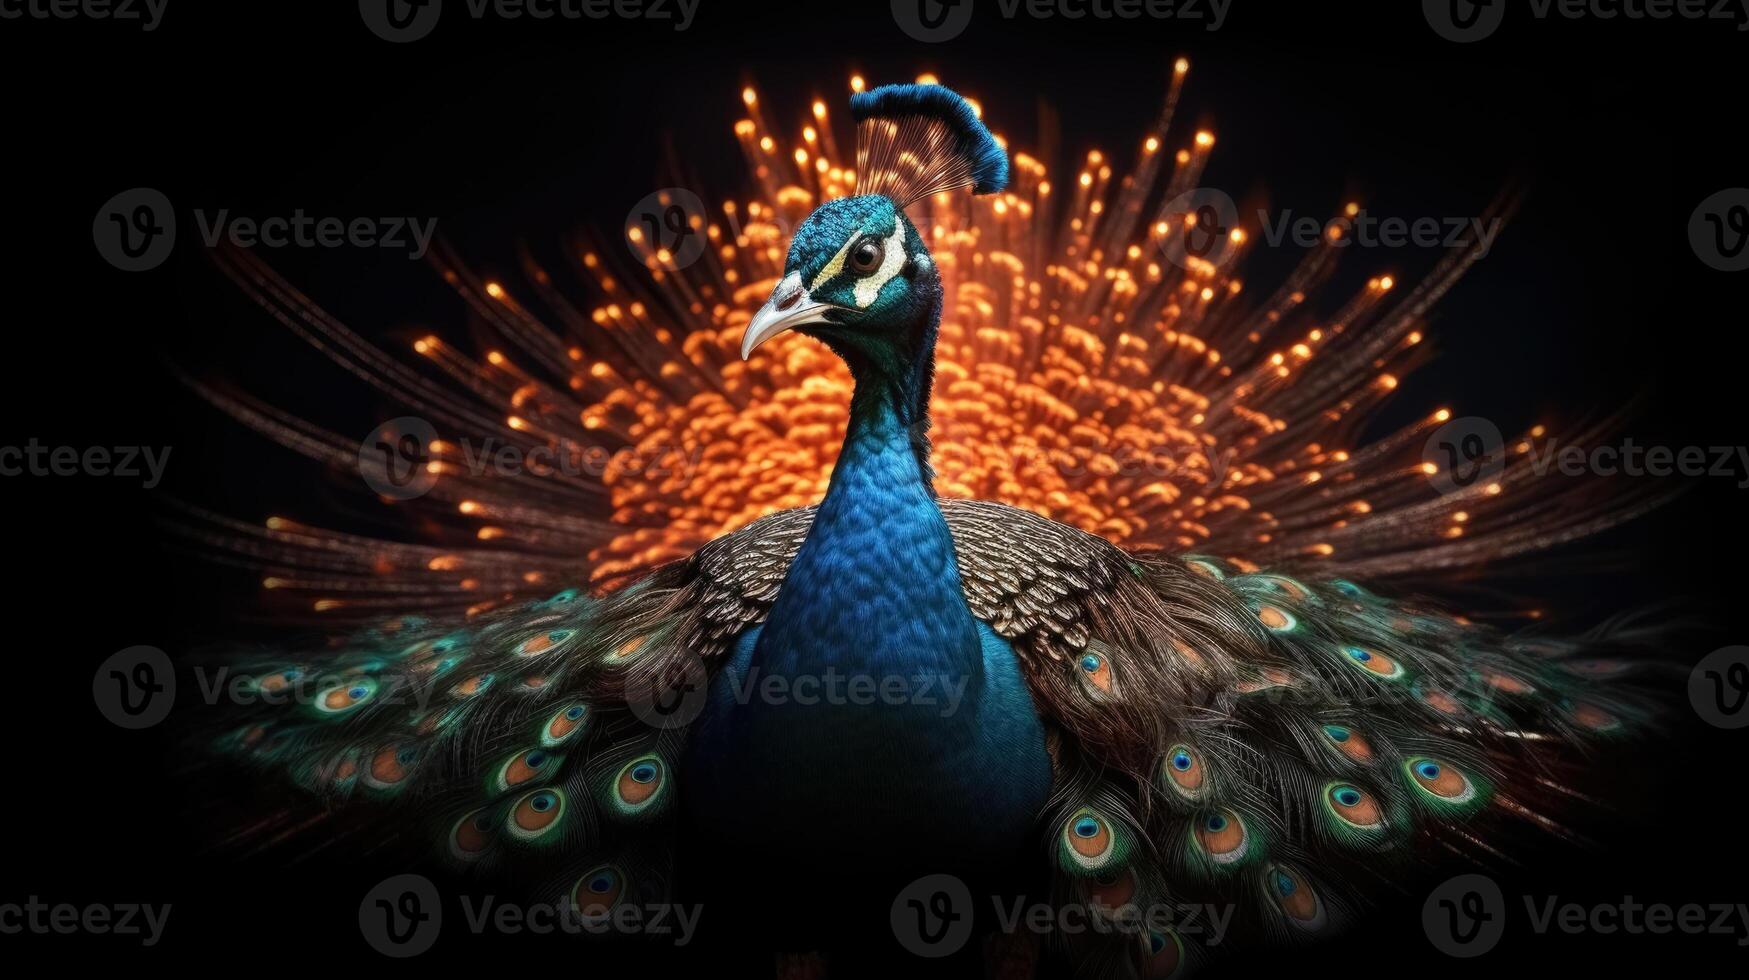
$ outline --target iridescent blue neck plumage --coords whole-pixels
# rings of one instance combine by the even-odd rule
[[[876,674],[947,670],[964,677],[976,664],[979,652],[975,624],[964,601],[950,535],[930,488],[925,461],[914,436],[919,421],[905,400],[917,397],[916,388],[868,375],[874,368],[862,368],[845,443],[809,536],[794,561],[767,623],[761,649],[767,671],[810,670],[834,666]]]

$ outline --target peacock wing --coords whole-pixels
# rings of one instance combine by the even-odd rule
[[[1326,931],[1367,901],[1366,887],[1441,849],[1485,858],[1562,827],[1533,807],[1567,792],[1560,775],[1586,748],[1644,727],[1651,699],[1632,683],[1637,668],[1603,637],[1577,641],[1506,636],[1420,603],[1387,599],[1346,580],[1314,581],[1248,570],[1212,558],[1126,552],[1102,539],[1003,504],[944,500],[968,600],[975,613],[1010,641],[1024,665],[1038,709],[1056,728],[1056,792],[1044,821],[1058,878],[1056,898],[1141,924],[1133,930],[1092,930],[1073,941],[1078,959],[1126,972],[1169,974],[1203,955],[1211,933],[1191,909],[1237,909],[1229,928],[1280,941]]]

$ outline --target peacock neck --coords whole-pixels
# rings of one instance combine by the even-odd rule
[[[846,437],[827,492],[767,620],[760,646],[766,671],[809,671],[832,667],[880,675],[949,670],[961,677],[976,671],[979,653],[976,625],[964,601],[951,537],[930,485],[917,401],[928,397],[911,381],[851,360],[857,381]]]

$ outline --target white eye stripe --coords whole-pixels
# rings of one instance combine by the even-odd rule
[[[843,271],[848,252],[852,245],[862,237],[861,231],[851,236],[825,266],[820,271],[809,285],[809,293],[817,291],[829,280]]]
[[[882,265],[856,283],[853,290],[854,301],[859,308],[865,308],[871,304],[885,285],[895,276],[905,263],[903,226],[896,223],[893,233],[883,242],[884,254]],[[814,278],[809,286],[809,293],[817,291],[828,281],[844,271],[849,251],[864,235],[859,231],[848,240]]]
[[[884,255],[882,265],[873,273],[857,281],[854,288],[854,298],[858,308],[866,308],[872,303],[882,289],[899,271],[906,261],[903,226],[896,222],[893,233],[884,241]]]

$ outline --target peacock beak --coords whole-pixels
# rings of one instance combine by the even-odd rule
[[[744,360],[749,358],[753,350],[777,334],[797,327],[818,323],[827,323],[824,313],[841,308],[833,304],[814,301],[802,284],[800,273],[792,273],[779,283],[770,299],[751,319],[744,334],[741,351]]]

